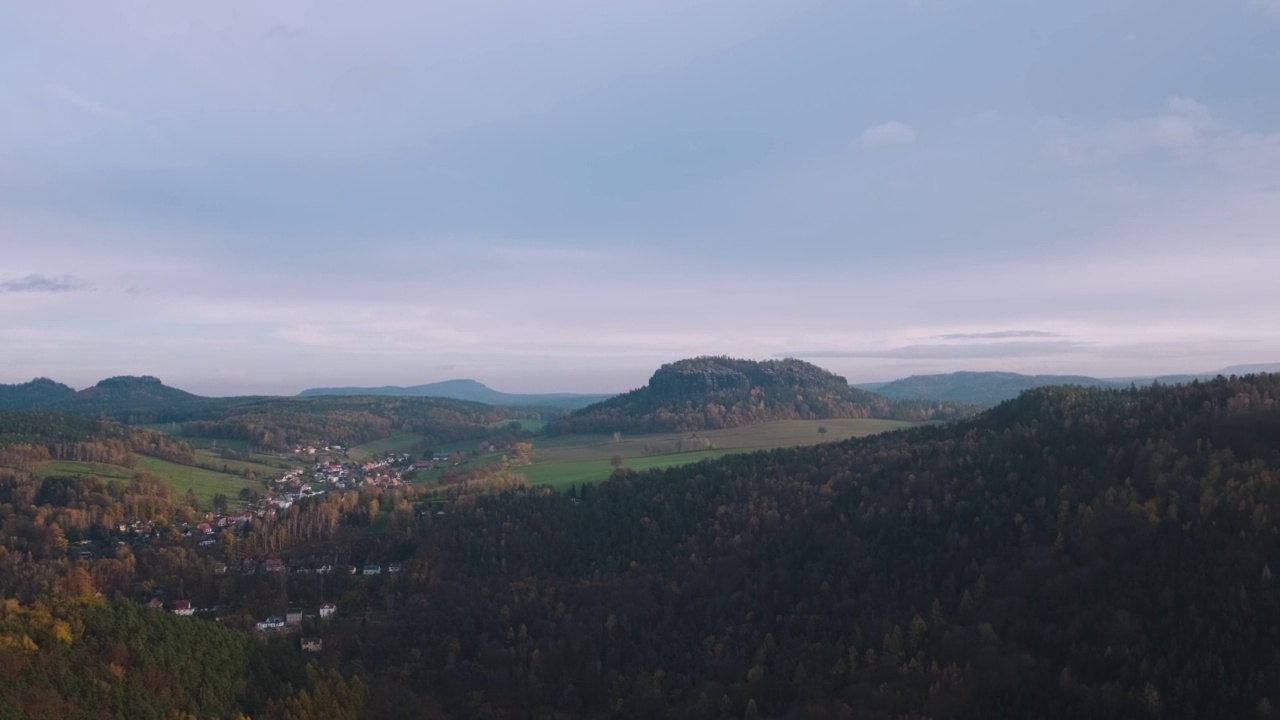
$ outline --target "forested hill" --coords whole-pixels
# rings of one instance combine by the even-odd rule
[[[1063,385],[1109,388],[1126,388],[1132,386],[1147,386],[1154,383],[1169,384],[1183,384],[1195,381],[1209,381],[1218,376],[1225,376],[1280,372],[1280,363],[1230,366],[1217,371],[1195,374],[1110,378],[1069,375],[1028,375],[1010,372],[976,372],[966,371],[943,374],[916,375],[888,382],[859,384],[855,386],[884,396],[893,400],[934,400],[973,404],[988,407],[1013,398],[1022,392],[1033,388]]]
[[[73,388],[46,378],[38,378],[26,383],[10,385],[0,384],[0,410],[46,408],[74,398],[76,392]]]
[[[362,397],[321,396],[305,398],[266,398],[246,401],[209,411],[203,417],[182,422],[183,435],[243,440],[255,446],[282,449],[298,444],[335,443],[354,445],[402,433],[417,433],[432,442],[448,442],[483,438],[503,431],[493,426],[504,421],[531,417],[531,412],[495,407],[478,403],[442,398]]]
[[[308,666],[283,643],[268,644],[212,622],[197,621],[125,602],[106,602],[72,594],[92,589],[85,577],[69,584],[57,601],[24,606],[11,599],[0,603],[0,716],[5,718],[133,720],[139,718],[256,718],[273,719],[325,717],[335,720],[356,720],[368,693],[359,679],[348,680],[335,672]]]
[[[16,385],[0,385],[0,409],[56,411],[86,415],[98,415],[132,423],[145,423],[178,420],[201,414],[212,408],[244,401],[250,398],[215,398],[203,397],[165,385],[157,378],[149,376],[119,376],[102,380],[94,386],[78,391],[60,383],[43,378]]]
[[[920,420],[954,416],[959,409],[952,404],[903,403],[895,404],[875,394],[850,387],[845,379],[816,366],[796,359],[756,361],[719,357],[698,357],[664,365],[655,372],[646,386],[582,409],[547,426],[548,433],[587,432],[673,432],[726,428],[776,420],[879,417]]]
[[[0,411],[0,468],[27,470],[47,460],[69,460],[104,463],[133,467],[135,453],[187,464],[195,464],[193,448],[180,440],[148,429],[126,426],[110,421],[72,415],[32,411]]]
[[[1269,718],[1280,701],[1280,591],[1271,569],[1280,569],[1280,375],[1132,391],[1058,388],[1031,391],[977,419],[815,447],[738,455],[673,469],[636,474],[623,470],[579,499],[511,494],[481,498],[465,512],[426,518],[418,560],[410,563],[403,597],[431,596],[432,618],[403,628],[363,658],[461,706],[484,705],[466,716],[524,717],[530,708],[554,708],[575,717],[980,718]]]
[[[40,379],[25,384],[0,386],[0,408],[108,419],[132,425],[176,422],[185,436],[242,440],[255,446],[280,450],[299,444],[336,443],[350,446],[402,433],[419,433],[434,443],[483,438],[496,432],[491,426],[504,421],[538,416],[535,408],[515,410],[449,398],[405,397],[204,397],[164,385],[158,378],[146,376],[109,378],[79,392],[50,380]],[[77,421],[70,416],[64,422],[78,428]]]
[[[971,372],[966,371],[937,375],[916,375],[885,383],[866,386],[876,393],[892,399],[937,399],[991,406],[1013,398],[1027,390],[1042,387],[1068,385],[1088,387],[1116,387],[1117,383],[1102,379],[1084,376],[1044,375],[1029,375],[1007,372]]]

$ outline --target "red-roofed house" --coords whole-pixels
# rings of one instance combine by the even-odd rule
[[[324,602],[319,609],[319,614],[322,619],[332,618],[336,613],[337,608],[336,604],[329,602]]]
[[[194,612],[194,608],[189,600],[181,599],[183,600],[175,600],[172,605],[172,612],[177,615],[182,616],[191,616]]]

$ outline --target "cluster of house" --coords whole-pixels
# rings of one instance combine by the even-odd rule
[[[183,616],[193,616],[197,610],[189,600],[183,599],[178,599],[172,601],[169,605],[169,611],[176,615]],[[165,609],[165,602],[159,597],[154,597],[148,604],[150,607],[161,610]],[[205,608],[201,611],[206,613],[209,609]]]
[[[310,445],[305,446],[298,444],[291,449],[294,455],[304,455],[313,456],[320,452],[344,452],[344,447],[338,444],[326,445],[321,448]]]
[[[349,574],[361,574],[367,576],[381,575],[384,567],[378,564],[366,564],[362,566],[350,565],[335,565],[325,559],[311,558],[295,558],[287,562],[279,558],[271,557],[260,562],[247,557],[241,561],[240,570],[243,575],[253,575],[260,569],[266,573],[291,572],[302,574],[329,574],[335,571],[345,571]],[[393,574],[401,572],[403,566],[399,563],[391,563],[386,566],[386,571]]]
[[[366,576],[375,576],[382,574],[382,566],[377,564],[365,564],[362,569],[362,574]],[[387,572],[392,574],[401,572],[403,566],[399,563],[392,563],[387,566]],[[353,565],[350,570],[351,575],[356,573],[356,569]]]
[[[304,611],[299,608],[289,608],[283,616],[271,616],[256,624],[257,630],[264,633],[279,632],[289,627],[301,625],[304,618]],[[322,620],[334,618],[337,611],[337,605],[331,602],[325,602],[320,605],[317,615]]]
[[[362,486],[399,486],[403,481],[403,473],[411,467],[409,454],[389,454],[383,459],[359,463],[343,463],[335,459],[319,459],[310,467],[294,467],[272,482],[272,493],[266,504],[282,509],[303,498],[323,495],[331,490],[356,489]],[[328,446],[327,450],[339,446]]]
[[[292,627],[300,626],[305,617],[319,617],[322,621],[336,617],[337,607],[334,602],[325,602],[320,605],[317,614],[306,616],[300,608],[289,608],[283,616],[271,616],[256,624],[257,631],[264,633],[283,632]],[[170,602],[168,610],[175,615],[189,617],[197,612],[190,600],[178,599]],[[320,652],[324,646],[322,638],[308,637],[301,639],[301,649],[305,652]],[[147,605],[160,611],[166,609],[164,600],[156,596]],[[205,608],[198,611],[204,613],[210,613],[213,609]]]

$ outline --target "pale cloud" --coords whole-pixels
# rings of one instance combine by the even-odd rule
[[[411,385],[466,374],[508,390],[624,390],[642,383],[659,363],[702,353],[764,358],[803,347],[831,354],[821,363],[855,380],[966,368],[1118,375],[1200,370],[1279,358],[1280,130],[1280,96],[1261,67],[1280,27],[1247,4],[1187,3],[1149,32],[1162,0],[1087,0],[1009,14],[993,3],[965,3],[963,24],[918,20],[960,10],[948,0],[825,3],[818,0],[661,0],[616,7],[580,0],[384,4],[376,14],[346,3],[238,0],[202,4],[101,0],[70,14],[49,3],[10,3],[0,13],[17,61],[0,90],[0,279],[22,288],[0,296],[1,383],[45,374],[82,387],[112,374],[152,374],[199,392],[289,392],[316,385]],[[60,291],[53,271],[91,282],[94,293]],[[1187,49],[1218,58],[1206,70]],[[1159,97],[1195,91],[1196,101]]]
[[[1055,134],[1050,140],[1049,151],[1052,158],[1065,165],[1072,166],[1094,165],[1154,152],[1180,153],[1187,154],[1220,136],[1224,129],[1203,104],[1193,100],[1182,98],[1172,98],[1167,103],[1167,112],[1158,115],[1133,119],[1113,119],[1101,128],[1087,129],[1076,128],[1058,118],[1045,118],[1041,124]]]
[[[970,332],[950,333],[938,335],[936,339],[949,340],[980,340],[1026,338],[1060,338],[1064,336],[1060,333],[1035,330],[1005,330],[989,332]]]
[[[910,125],[897,121],[890,121],[866,129],[858,136],[858,143],[864,146],[884,146],[910,144],[916,139],[915,131]]]
[[[50,83],[45,85],[46,92],[53,97],[79,109],[102,118],[117,121],[123,120],[128,117],[123,113],[100,103],[89,99],[78,93],[61,85]]]
[[[938,360],[968,358],[1007,358],[1052,357],[1086,352],[1094,348],[1095,344],[1069,341],[1015,341],[991,343],[931,345],[911,345],[880,350],[848,351],[815,350],[790,353],[789,356],[815,359],[834,358],[898,359],[911,360]]]
[[[1280,17],[1280,0],[1251,0],[1251,6],[1261,11],[1265,14],[1272,16]]]

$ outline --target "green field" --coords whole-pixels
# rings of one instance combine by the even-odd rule
[[[495,428],[504,427],[513,422],[517,422],[521,425],[520,429],[525,431],[536,432],[540,430],[547,424],[545,420],[539,419],[520,419],[516,420],[505,420],[490,424],[488,427]]]
[[[413,482],[421,484],[431,484],[439,481],[446,472],[466,472],[476,470],[485,466],[499,462],[504,459],[505,453],[497,452],[483,455],[469,459],[456,466],[445,468],[434,468],[430,470],[414,471]]]
[[[549,485],[558,489],[563,489],[571,485],[589,484],[603,481],[611,475],[613,468],[609,460],[587,460],[585,461],[546,463],[527,466],[519,470],[530,484],[541,485]],[[712,450],[669,455],[637,458],[625,460],[622,467],[637,470],[672,467],[720,457],[731,452],[745,452],[745,450]]]
[[[50,461],[37,467],[35,474],[42,477],[53,476],[80,476],[95,475],[105,481],[113,479],[128,481],[136,470],[141,470],[166,480],[175,491],[182,494],[191,488],[203,508],[209,508],[213,495],[220,493],[226,494],[232,505],[238,504],[238,493],[243,488],[252,486],[261,490],[260,484],[250,482],[238,476],[179,464],[144,456],[138,456],[139,466],[135,469],[114,465],[67,461]]]
[[[570,435],[535,440],[531,461],[522,471],[530,484],[548,484],[559,489],[570,485],[604,481],[613,471],[610,459],[616,455],[624,458],[623,467],[640,470],[681,465],[732,453],[830,442],[910,427],[912,423],[888,420],[860,419],[836,419],[832,420],[787,420],[729,429],[684,433],[641,435],[624,435],[616,443],[610,435]],[[687,452],[674,452],[674,445],[681,440],[688,440],[694,437],[711,441],[712,449]],[[825,434],[818,432],[819,427],[827,428]]]
[[[413,454],[420,451],[425,440],[421,435],[410,433],[403,433],[348,448],[348,455],[351,460],[364,461],[376,457],[384,456],[389,453],[406,453]]]
[[[270,456],[254,454],[252,461],[224,458],[219,455],[217,451],[209,450],[196,450],[197,464],[211,465],[219,469],[225,467],[227,472],[236,473],[246,469],[251,470],[261,478],[280,475],[283,471],[297,464],[285,459]]]

